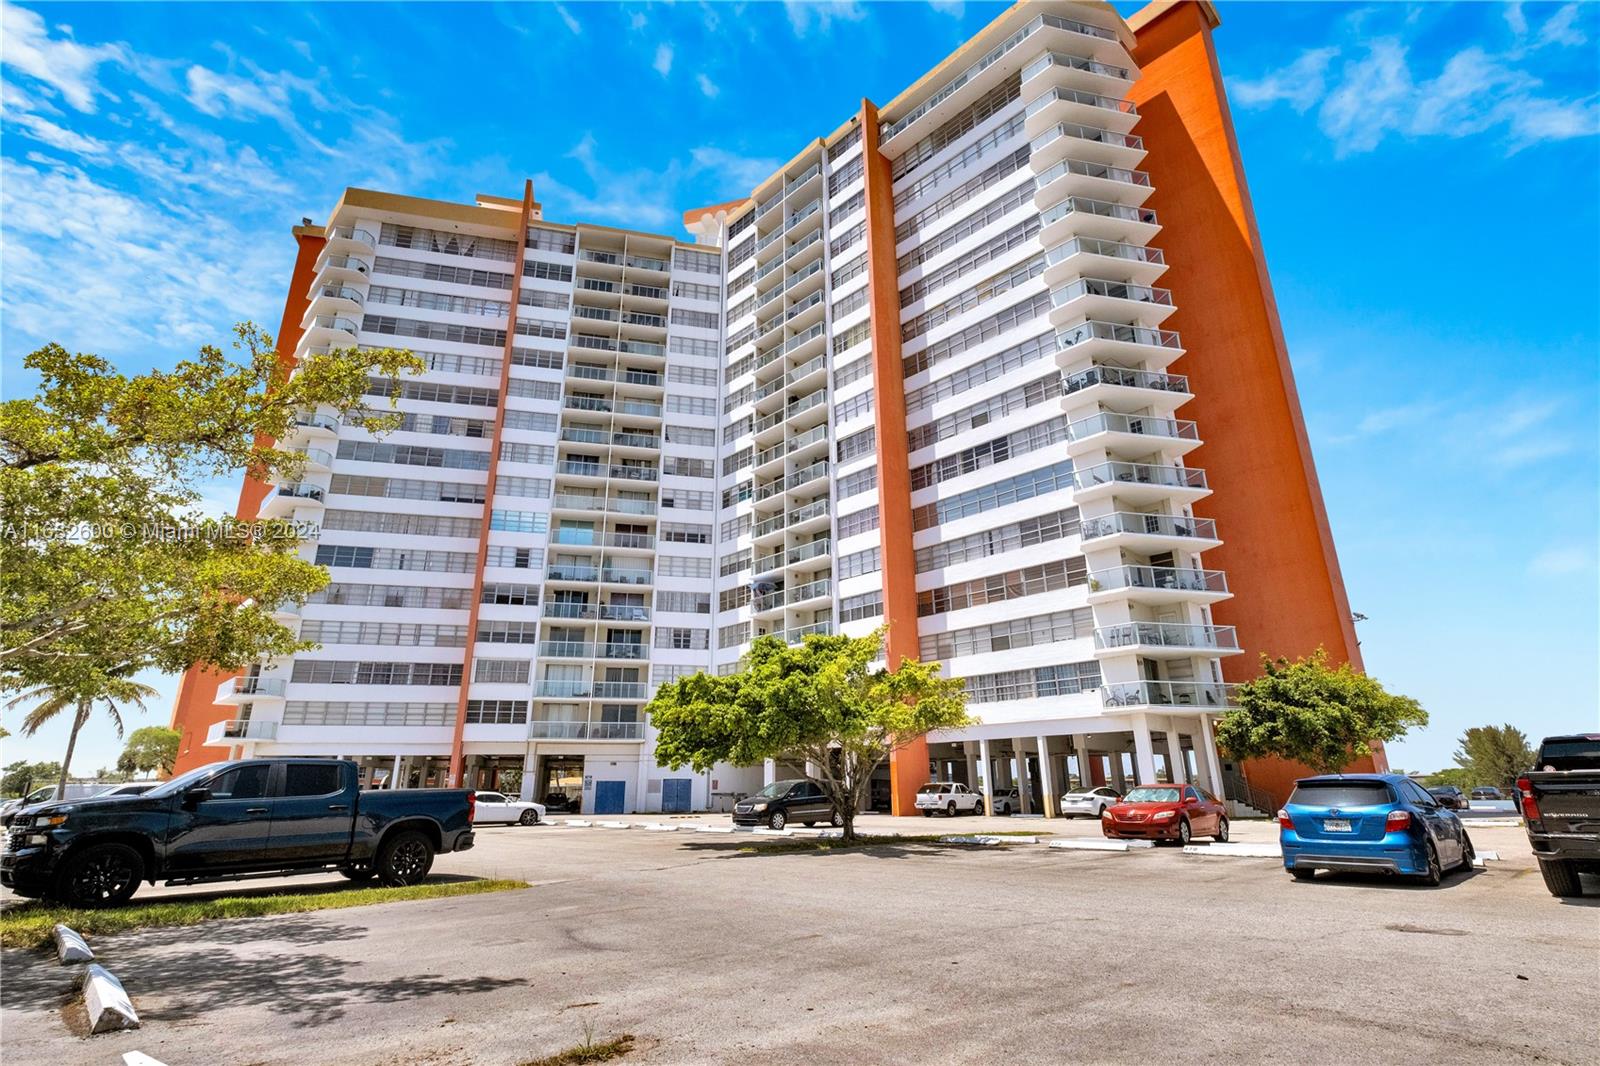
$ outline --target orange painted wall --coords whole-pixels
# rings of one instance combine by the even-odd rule
[[[198,766],[227,759],[228,748],[204,746],[206,735],[211,725],[232,718],[235,708],[213,702],[217,686],[238,672],[221,671],[199,663],[184,673],[175,699],[171,727],[181,733],[174,773],[181,773]],[[292,362],[294,350],[302,333],[301,322],[309,305],[309,295],[315,272],[315,264],[326,239],[317,233],[296,229],[298,249],[282,319],[276,337],[280,361]],[[246,521],[255,519],[262,501],[270,490],[270,485],[248,474],[243,479],[236,517]]]
[[[887,662],[892,670],[904,659],[920,659],[911,506],[909,456],[903,378],[899,286],[890,162],[881,154],[878,109],[869,101],[863,100],[861,121],[865,179],[867,258],[874,387],[878,499]],[[927,741],[919,739],[893,751],[890,762],[891,813],[898,816],[915,816],[915,792],[930,777]]]
[[[1188,1],[1156,9],[1138,29],[1135,59],[1143,73],[1131,92],[1141,116],[1136,132],[1145,138],[1154,194],[1149,202],[1164,226],[1153,244],[1165,250],[1170,267],[1159,284],[1170,288],[1178,310],[1166,325],[1180,332],[1187,354],[1173,369],[1189,376],[1195,397],[1182,412],[1198,422],[1205,443],[1187,461],[1206,470],[1214,492],[1197,509],[1217,521],[1223,545],[1205,555],[1207,566],[1228,571],[1233,597],[1214,607],[1215,623],[1236,626],[1245,654],[1224,660],[1224,677],[1237,682],[1257,675],[1260,654],[1296,657],[1324,646],[1332,659],[1361,666],[1361,657],[1234,133],[1205,8]],[[1281,802],[1305,767],[1277,760],[1259,760],[1244,765],[1249,781]],[[1387,769],[1381,748],[1351,770]]]

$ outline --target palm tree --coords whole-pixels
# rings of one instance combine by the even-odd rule
[[[120,739],[124,733],[124,724],[118,704],[132,703],[142,711],[146,710],[145,699],[157,695],[157,690],[150,686],[125,678],[107,678],[96,692],[83,692],[69,689],[40,686],[15,697],[6,704],[9,709],[25,703],[40,700],[21,722],[23,735],[31,736],[69,707],[74,708],[74,717],[56,791],[57,800],[63,797],[78,734],[87,722],[96,703],[103,703]]]

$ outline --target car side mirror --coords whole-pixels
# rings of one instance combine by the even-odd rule
[[[204,802],[212,799],[212,791],[206,787],[195,787],[184,792],[182,800],[185,808],[193,808]]]

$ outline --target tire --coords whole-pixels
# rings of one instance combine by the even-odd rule
[[[1426,841],[1426,857],[1427,865],[1426,872],[1420,876],[1422,883],[1430,887],[1436,887],[1440,885],[1443,875],[1440,861],[1436,847],[1431,839]]]
[[[834,811],[831,816],[830,823],[834,828],[842,828],[844,825],[844,818],[840,812]]]
[[[517,823],[523,826],[531,826],[539,824],[540,819],[537,812],[531,808],[522,812]]]
[[[1316,872],[1314,868],[1307,868],[1291,867],[1288,871],[1293,878],[1298,881],[1310,881],[1314,879]]]
[[[352,867],[344,867],[339,870],[340,875],[353,882],[363,882],[371,880],[377,875],[377,871],[371,866],[356,866]]]
[[[933,812],[928,809],[923,809],[922,813],[924,817],[931,817]]]
[[[126,902],[136,893],[145,873],[145,864],[141,855],[132,847],[117,843],[102,843],[88,846],[69,857],[57,877],[53,898],[69,906],[94,909],[118,906]]]
[[[404,886],[417,884],[423,880],[431,869],[435,854],[432,844],[423,833],[413,830],[403,830],[386,838],[380,848],[374,865],[379,878],[385,886]]]
[[[1011,809],[1009,803],[1004,803],[1000,808],[999,812],[1001,815],[1008,816],[1011,814]]]
[[[952,800],[947,804],[946,811],[946,816],[950,818],[956,817],[957,813],[957,808],[956,803]]]
[[[782,810],[772,811],[768,818],[768,825],[771,830],[782,830],[786,827],[787,821],[786,813]]]
[[[1226,843],[1229,838],[1229,824],[1226,817],[1219,817],[1218,825],[1216,830],[1213,834],[1213,841],[1220,843]]]
[[[1463,829],[1462,838],[1462,860],[1460,868],[1465,871],[1470,871],[1474,868],[1476,857],[1476,851],[1469,835]]]
[[[1180,846],[1186,846],[1192,841],[1192,828],[1187,818],[1181,818],[1178,824],[1176,843]]]
[[[807,828],[811,828],[815,826],[815,821],[804,821],[802,824]]]
[[[1560,898],[1576,898],[1583,895],[1577,869],[1571,861],[1557,861],[1539,861],[1539,867],[1547,888],[1552,896]]]

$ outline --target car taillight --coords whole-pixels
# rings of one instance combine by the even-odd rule
[[[469,817],[469,823],[475,822],[476,800],[475,793],[469,791],[467,798]]]
[[[1385,827],[1386,832],[1404,829],[1410,826],[1412,818],[1410,812],[1403,810],[1393,810],[1386,816]]]
[[[1281,828],[1286,829],[1294,829],[1294,824],[1286,809],[1280,809],[1277,813],[1277,821]]]
[[[1520,777],[1515,784],[1520,796],[1522,815],[1529,822],[1541,821],[1542,816],[1529,779],[1525,777]]]

